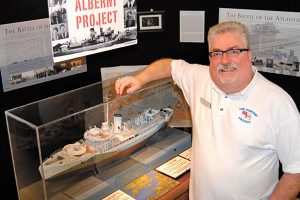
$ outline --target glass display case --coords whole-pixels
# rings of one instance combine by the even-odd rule
[[[114,88],[115,79],[97,83],[58,95],[5,111],[15,175],[19,199],[101,199],[119,188],[190,147],[191,143],[191,134],[169,126],[178,113],[182,113],[183,108],[178,97],[178,90],[171,79],[166,79],[154,82],[131,94],[116,95]]]

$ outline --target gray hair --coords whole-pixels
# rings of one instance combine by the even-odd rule
[[[211,50],[211,43],[214,37],[219,34],[227,32],[236,32],[240,33],[241,39],[244,44],[246,48],[250,48],[249,43],[249,33],[247,27],[241,23],[236,21],[229,21],[225,22],[222,22],[211,27],[208,32],[208,37],[207,35],[209,50]]]

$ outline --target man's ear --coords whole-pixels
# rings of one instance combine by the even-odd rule
[[[252,51],[250,50],[249,49],[248,54],[249,60],[252,60]]]

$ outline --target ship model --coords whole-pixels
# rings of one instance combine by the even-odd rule
[[[170,119],[173,113],[172,108],[156,109],[150,109],[145,110],[133,118],[123,121],[121,114],[115,114],[113,118],[113,123],[103,122],[101,128],[96,126],[92,127],[85,131],[84,138],[74,143],[65,145],[65,146],[51,154],[49,158],[45,159],[39,167],[39,171],[42,177],[46,180],[60,177],[60,176],[78,172],[83,170],[96,169],[120,158],[130,154],[143,146],[150,137],[161,129]]]

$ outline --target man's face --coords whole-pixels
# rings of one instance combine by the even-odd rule
[[[253,76],[251,60],[252,55],[251,51],[244,51],[237,55],[232,56],[225,53],[218,58],[209,57],[210,61],[210,73],[211,77],[214,82],[223,92],[227,93],[233,93],[238,92],[244,89],[250,82]],[[227,32],[216,35],[212,40],[210,48],[210,52],[217,51],[225,51],[231,49],[242,49],[247,48],[243,43],[240,36],[238,32]]]
[[[57,35],[58,33],[58,29],[53,29],[53,35]]]

